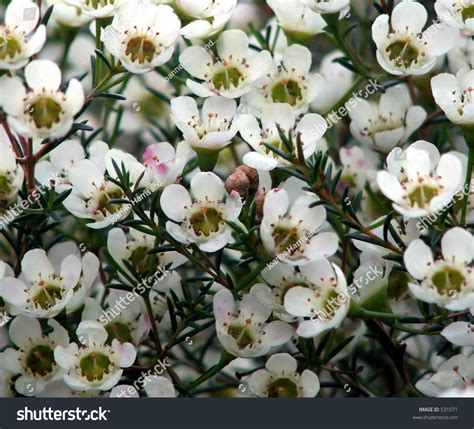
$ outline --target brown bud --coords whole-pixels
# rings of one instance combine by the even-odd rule
[[[250,181],[248,177],[245,172],[236,170],[234,173],[229,176],[225,183],[226,190],[229,194],[233,191],[236,191],[243,199],[248,193],[250,185]]]
[[[245,165],[241,165],[234,171],[241,171],[245,173],[246,174],[248,178],[250,183],[249,190],[250,193],[256,193],[258,189],[259,183],[259,178],[258,171],[255,169]]]

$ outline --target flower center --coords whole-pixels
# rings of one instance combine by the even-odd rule
[[[468,19],[470,19],[474,18],[474,5],[471,5],[463,9],[461,13],[462,19],[465,23]]]
[[[17,55],[21,53],[21,44],[14,38],[8,34],[4,33],[0,35],[0,59],[3,60],[9,57],[12,59]]]
[[[420,185],[411,192],[408,195],[409,200],[412,207],[417,206],[420,208],[426,207],[434,197],[438,196],[438,189],[430,186],[424,185]]]
[[[111,322],[104,327],[108,333],[107,344],[111,345],[112,341],[116,338],[121,344],[133,341],[130,329],[125,323],[117,322]]]
[[[38,345],[31,349],[31,350],[26,358],[26,367],[30,370],[32,374],[37,375],[43,377],[52,372],[56,364],[54,358],[54,353],[52,349],[49,345]]]
[[[56,285],[50,284],[43,284],[39,283],[40,289],[38,293],[33,297],[33,302],[36,308],[40,308],[44,310],[48,310],[55,305],[61,300],[63,295],[63,291],[62,287]]]
[[[287,252],[293,254],[299,248],[301,243],[298,228],[295,227],[277,226],[273,229],[273,236],[277,249],[282,253]]]
[[[432,276],[431,280],[434,285],[437,289],[440,294],[443,295],[447,294],[450,296],[455,295],[460,292],[461,292],[463,284],[465,283],[465,278],[463,274],[457,270],[450,267],[443,267],[445,268],[437,272]]]
[[[268,386],[268,396],[272,398],[293,398],[298,396],[298,389],[294,381],[288,378],[279,378],[274,381]]]
[[[34,122],[37,128],[46,128],[50,129],[54,123],[58,123],[60,120],[60,116],[62,112],[61,105],[54,100],[48,97],[40,97],[30,105],[29,105],[27,110]]]
[[[122,191],[119,187],[114,184],[108,189],[100,189],[102,191],[97,204],[96,212],[99,212],[105,216],[108,214],[113,214],[119,212],[121,209],[121,204],[108,203],[113,199],[123,198],[124,196]]]
[[[150,264],[154,267],[159,266],[159,258],[155,255],[151,255],[147,253],[150,249],[144,246],[140,246],[135,248],[132,252],[129,258],[132,264],[138,272],[142,273],[146,271]]]
[[[276,103],[285,103],[294,106],[301,101],[303,97],[301,88],[299,84],[294,80],[283,80],[274,86],[271,93],[272,100]]]
[[[238,87],[240,81],[243,77],[239,70],[234,67],[226,67],[223,71],[216,73],[212,79],[212,82],[215,88],[219,90],[222,89],[228,90],[234,87]]]
[[[0,175],[0,197],[5,197],[9,195],[10,195],[11,192],[10,181],[7,175]]]
[[[417,61],[419,55],[419,51],[411,44],[409,40],[400,40],[391,44],[387,47],[387,51],[389,54],[389,59],[395,62],[396,66],[400,67],[403,66],[407,68],[412,65],[412,63]]]
[[[110,374],[112,363],[107,355],[97,352],[92,352],[86,356],[81,359],[79,366],[83,377],[86,377],[89,382],[92,382],[96,380],[102,380],[106,375]]]
[[[201,207],[198,211],[193,214],[190,219],[190,223],[196,235],[203,235],[207,237],[214,233],[218,232],[220,227],[224,223],[221,215],[215,208],[209,207]]]
[[[244,349],[254,343],[255,339],[248,327],[249,326],[238,324],[231,324],[228,328],[228,334],[232,336],[237,342],[237,344],[240,349]]]
[[[143,37],[135,37],[130,40],[127,45],[126,55],[130,55],[131,59],[133,62],[137,61],[142,64],[146,62],[151,62],[153,59],[156,51],[155,44],[147,38]]]
[[[98,9],[109,5],[113,5],[115,2],[115,0],[84,0],[84,4],[87,6],[91,7],[94,9]]]

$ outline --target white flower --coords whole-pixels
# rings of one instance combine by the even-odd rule
[[[416,383],[416,388],[424,394],[428,396],[439,396],[447,391],[468,389],[472,389],[474,378],[474,353],[469,357],[459,355],[453,356],[441,365],[438,369],[438,371],[429,378],[423,379]]]
[[[148,178],[148,186],[162,188],[170,184],[174,183],[179,179],[188,160],[190,152],[189,145],[185,142],[180,142],[175,150],[171,144],[167,142],[161,142],[147,146],[143,155],[143,163],[146,169]]]
[[[114,15],[123,4],[128,3],[129,0],[65,0],[66,3],[77,8],[85,14],[94,18],[101,18],[110,17]]]
[[[181,12],[185,15],[185,21],[191,21],[181,29],[182,36],[189,39],[203,39],[211,37],[221,31],[225,26],[231,17],[237,4],[237,0],[176,0],[176,5]]]
[[[449,69],[451,73],[456,74],[462,69],[470,70],[474,68],[474,42],[471,37],[467,36],[461,32],[457,32],[454,47],[447,53]]]
[[[459,346],[463,346],[474,347],[474,325],[468,322],[453,322],[445,328],[443,330],[441,333],[447,340],[454,344]]]
[[[155,5],[147,1],[135,1],[124,4],[115,16],[111,25],[107,26],[101,34],[101,38],[109,52],[121,62],[126,69],[133,73],[146,73],[169,61],[174,51],[176,42],[179,36],[180,28],[180,21],[170,6],[164,5]]]
[[[74,287],[71,299],[66,303],[66,312],[73,312],[80,308],[83,304],[84,299],[90,292],[99,272],[100,263],[98,257],[91,252],[86,252],[83,256],[77,246],[74,242],[70,241],[56,244],[48,251],[48,257],[56,272],[60,272],[63,261],[71,254],[81,261],[81,274],[76,286]]]
[[[323,57],[320,64],[319,72],[325,80],[319,91],[317,96],[311,104],[312,108],[319,112],[324,113],[330,110],[349,90],[352,87],[354,78],[354,73],[336,61],[336,59],[345,57],[343,53],[339,51],[333,51]]]
[[[181,185],[169,185],[163,192],[160,200],[162,209],[166,216],[173,221],[166,222],[166,229],[175,239],[185,244],[196,243],[200,249],[206,252],[214,252],[226,246],[232,236],[232,229],[226,222],[238,222],[238,218],[242,209],[242,204],[239,194],[234,191],[224,200],[226,195],[224,184],[220,178],[211,172],[195,174],[191,181],[191,194]]]
[[[288,47],[284,52],[281,64],[274,63],[272,68],[264,80],[261,80],[256,89],[251,92],[242,99],[242,102],[247,104],[254,110],[257,115],[262,112],[265,105],[275,103],[285,103],[291,105],[296,114],[305,113],[308,109],[309,105],[313,102],[324,84],[324,79],[321,75],[314,73],[310,73],[312,62],[312,55],[309,49],[299,44],[295,44]]]
[[[304,265],[312,260],[333,255],[338,249],[338,240],[336,234],[329,232],[317,233],[326,221],[326,209],[320,205],[310,208],[310,205],[318,201],[316,195],[306,195],[298,197],[294,202],[290,202],[289,194],[283,189],[277,188],[272,190],[266,195],[263,210],[263,217],[260,229],[261,238],[266,250],[283,262],[292,265]]]
[[[34,60],[25,67],[25,80],[29,88],[27,92],[20,77],[0,77],[0,105],[7,114],[9,125],[19,134],[24,137],[35,137],[55,139],[64,136],[70,129],[73,123],[75,115],[80,111],[84,102],[84,93],[80,82],[76,79],[70,79],[66,92],[60,90],[61,80],[61,71],[55,63],[45,60]]]
[[[434,99],[444,112],[450,121],[459,125],[470,125],[474,124],[474,102],[473,97],[474,85],[474,70],[461,69],[456,76],[445,73],[440,74],[432,78],[431,85]]]
[[[16,161],[15,154],[10,144],[7,139],[4,139],[5,135],[1,128],[0,131],[0,207],[5,206],[14,200],[23,184],[24,176],[23,168]]]
[[[474,0],[437,0],[434,6],[437,14],[440,20],[453,27],[461,30],[468,35],[474,35]]]
[[[435,303],[449,310],[457,311],[468,309],[474,306],[474,273],[471,265],[474,254],[474,238],[470,232],[458,227],[446,231],[441,240],[442,257],[434,261],[431,249],[420,239],[412,241],[404,253],[404,263],[410,275],[416,279],[419,283],[409,283],[410,290],[416,298],[429,303]]]
[[[80,142],[76,140],[67,140],[47,154],[49,159],[42,159],[36,164],[35,176],[39,182],[46,186],[50,186],[50,180],[54,178],[56,191],[60,193],[71,188],[71,184],[69,178],[69,173],[76,163],[85,159],[86,155],[84,148]],[[109,150],[108,145],[104,142],[100,141],[96,141],[89,146],[90,160],[98,160],[93,154],[99,155],[103,158]]]
[[[341,191],[343,191],[346,186],[349,186],[354,193],[364,189],[366,184],[372,182],[376,177],[378,158],[374,152],[355,146],[353,147],[344,147],[339,150],[339,156],[342,167],[342,173],[339,185]]]
[[[238,132],[238,127],[234,120],[237,109],[237,103],[232,99],[228,99],[222,96],[206,98],[200,112],[195,101],[192,97],[182,96],[172,99],[171,103],[172,117],[174,122],[183,134],[185,141],[197,151],[204,150],[218,151],[231,144],[232,140]]]
[[[139,298],[131,302],[126,300],[126,295],[130,292],[114,290],[107,296],[102,306],[97,300],[90,298],[85,298],[81,321],[88,321],[101,322],[108,334],[106,344],[111,345],[114,338],[121,343],[131,343],[138,346],[149,331],[151,326],[148,317],[141,309]]]
[[[267,322],[271,314],[271,310],[259,304],[249,295],[245,295],[241,301],[235,301],[231,291],[222,288],[214,297],[213,305],[216,322],[216,329],[218,338],[223,348],[235,356],[248,358],[262,356],[269,352],[271,348],[282,345],[291,339],[294,329],[288,324],[281,321],[275,321]]]
[[[284,306],[285,295],[290,289],[296,285],[304,284],[307,280],[305,279],[304,275],[296,271],[294,266],[286,265],[288,264],[279,263],[274,266],[272,265],[267,266],[260,274],[267,284],[258,283],[253,286],[250,291],[250,295],[261,305],[271,309],[274,316],[285,322],[289,323],[294,322],[296,318],[288,313]]]
[[[48,384],[62,378],[64,372],[56,363],[54,357],[54,349],[58,346],[66,346],[69,342],[69,337],[67,331],[58,322],[53,319],[48,320],[48,325],[52,330],[48,335],[44,335],[38,320],[19,315],[10,323],[9,334],[11,340],[18,349],[8,348],[0,355],[0,367],[15,374],[21,375],[15,381],[15,390],[19,393],[26,396],[35,396],[42,392]]]
[[[270,8],[274,11],[279,24],[288,36],[297,41],[304,41],[314,36],[323,32],[326,25],[326,23],[319,13],[316,13],[308,7],[303,4],[300,0],[268,0],[267,3]]]
[[[427,116],[426,111],[420,106],[413,106],[409,92],[405,84],[387,89],[381,96],[378,104],[367,101],[363,99],[357,99],[357,104],[356,108],[350,110],[349,114],[351,119],[350,129],[353,136],[360,142],[375,150],[387,153],[395,147],[406,143],[411,135],[422,125]]]
[[[36,249],[26,253],[21,262],[22,272],[20,278],[8,277],[0,280],[0,294],[6,303],[10,304],[12,314],[24,314],[30,317],[41,318],[52,318],[61,312],[72,298],[73,290],[78,284],[82,269],[80,260],[76,256],[72,255],[65,257],[60,266],[60,271],[56,271],[54,266],[48,258],[44,250]]]
[[[134,346],[129,342],[121,344],[118,340],[114,339],[111,345],[106,344],[108,333],[100,323],[91,321],[85,321],[80,323],[76,332],[81,345],[79,346],[74,342],[65,347],[59,346],[54,350],[54,357],[58,365],[68,372],[63,376],[64,381],[71,389],[79,391],[92,390],[109,390],[119,382],[123,372],[123,368],[129,368],[134,362],[137,354]]]
[[[340,268],[325,259],[318,259],[300,267],[300,270],[305,279],[304,283],[294,285],[286,293],[284,299],[284,306],[287,312],[297,317],[311,318],[299,323],[296,333],[302,337],[309,338],[314,337],[323,332],[340,326],[350,307],[350,295],[345,277]]]
[[[4,326],[11,320],[10,313],[9,305],[6,304],[2,297],[1,286],[0,287],[0,325]],[[14,277],[14,271],[9,265],[2,261],[0,261],[0,282],[2,278]],[[3,342],[4,341],[0,340],[0,347],[3,348]],[[0,338],[1,336],[1,330],[0,332]]]
[[[104,228],[127,217],[131,210],[130,204],[122,204],[108,203],[112,199],[126,197],[122,189],[110,180],[105,177],[103,169],[90,160],[86,159],[78,162],[72,167],[69,173],[69,179],[74,190],[64,201],[64,207],[77,217],[87,219],[92,219],[96,222],[87,224],[90,228],[99,229]],[[130,174],[130,185],[134,185],[138,179],[145,171],[145,167],[136,160],[132,155],[114,149],[107,152],[105,156],[105,164],[107,164],[107,173],[116,180],[117,175],[111,159],[114,160],[119,169],[125,168]],[[143,178],[145,184],[147,179]]]
[[[75,6],[68,5],[68,0],[47,0],[48,7],[54,6],[52,16],[55,21],[60,24],[65,26],[74,27],[80,27],[92,21],[93,17],[89,14],[84,13],[84,11]]]
[[[201,83],[188,79],[186,84],[192,92],[201,97],[207,97],[215,95],[220,95],[230,98],[237,98],[249,92],[268,72],[272,65],[271,54],[267,51],[263,51],[249,55],[249,38],[242,30],[228,30],[221,34],[217,42],[217,51],[218,57],[214,57],[204,47],[198,46],[189,47],[184,50],[179,59],[181,64],[188,73],[201,81]]]
[[[12,0],[8,5],[5,12],[5,24],[0,26],[0,70],[17,70],[23,68],[28,62],[30,58],[41,50],[46,40],[46,29],[44,25],[40,25],[34,30],[40,18],[39,8],[35,2],[28,0]],[[30,37],[28,36],[33,32],[35,33]]]
[[[306,369],[300,375],[297,371],[297,360],[285,352],[271,356],[265,364],[265,368],[257,371],[247,378],[250,391],[256,397],[286,398],[293,397],[299,397],[312,398],[316,396],[319,391],[320,387],[319,379],[315,373]]]
[[[113,228],[108,234],[107,247],[111,255],[118,264],[126,271],[128,271],[124,262],[125,260],[132,265],[138,273],[145,274],[151,265],[153,270],[157,271],[161,269],[162,273],[166,273],[166,275],[160,282],[160,284],[170,277],[178,276],[173,270],[185,263],[187,259],[176,251],[172,251],[150,254],[147,253],[155,248],[156,237],[144,233],[134,229],[130,229],[130,239],[127,240],[125,233],[121,228]]]
[[[421,3],[405,0],[396,5],[393,10],[390,22],[387,14],[378,16],[372,27],[372,36],[377,48],[377,58],[380,65],[389,73],[395,75],[422,75],[428,73],[436,64],[438,57],[444,55],[454,46],[454,36],[451,28],[446,25],[436,23],[423,32],[428,16],[426,9]]]
[[[287,104],[274,103],[264,107],[260,126],[257,119],[253,115],[245,114],[239,116],[238,125],[241,137],[255,150],[244,155],[243,162],[251,167],[260,170],[271,170],[279,166],[291,166],[289,162],[265,146],[265,142],[296,159],[298,155],[297,142],[300,138],[305,160],[313,155],[317,148],[317,144],[326,132],[327,124],[323,117],[317,114],[308,114],[304,116],[297,122],[295,113],[292,107]],[[286,137],[291,136],[293,144],[292,152],[290,152],[281,139],[278,126]]]
[[[408,217],[420,217],[429,215],[443,209],[452,199],[456,192],[462,188],[463,178],[462,164],[459,158],[453,153],[442,154],[441,158],[438,149],[433,145],[424,141],[419,141],[409,146],[405,151],[399,148],[393,149],[387,157],[387,171],[378,171],[377,180],[380,189],[385,196],[393,202],[393,207],[400,213]]]
[[[303,4],[306,4],[316,12],[322,14],[332,14],[340,12],[341,16],[345,16],[348,11],[350,7],[350,0],[301,0]]]

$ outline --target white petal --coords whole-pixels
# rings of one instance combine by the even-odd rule
[[[82,344],[87,345],[93,344],[102,345],[107,341],[108,334],[104,327],[101,323],[93,321],[84,321],[79,324],[76,332],[79,340]]]
[[[211,172],[201,172],[192,177],[191,184],[191,192],[194,198],[197,200],[205,202],[206,201],[223,201],[225,193],[224,183],[222,181],[218,176]]]
[[[204,81],[206,75],[209,70],[209,66],[213,64],[213,59],[210,53],[202,47],[194,46],[193,47],[189,47],[184,50],[179,59],[180,63],[185,69],[188,73]]]
[[[112,343],[112,348],[118,360],[118,365],[122,368],[126,368],[132,366],[137,356],[137,352],[134,345],[130,343],[121,344],[118,340],[114,339]]]
[[[443,256],[446,261],[454,261],[463,265],[468,265],[474,257],[474,240],[472,234],[460,227],[455,227],[446,232],[442,238],[441,243]]]
[[[447,340],[456,345],[461,346],[474,347],[474,326],[467,322],[454,322],[447,326],[441,333]]]
[[[234,298],[231,292],[227,289],[221,289],[215,294],[213,301],[213,311],[217,322],[221,323],[229,319],[229,315],[233,314],[235,306]]]
[[[218,40],[217,45],[217,50],[218,54],[221,59],[227,59],[231,57],[236,59],[245,58],[247,55],[247,53],[249,42],[248,36],[243,31],[239,30],[229,30],[222,33]]]
[[[279,188],[277,188],[270,191],[266,196],[263,209],[264,215],[264,220],[267,224],[271,224],[277,221],[279,217],[285,215],[288,210],[289,202],[289,198],[287,192]]]
[[[303,389],[303,393],[302,397],[311,398],[315,397],[318,393],[320,389],[320,384],[318,376],[313,372],[309,370],[304,370],[301,376],[300,384]]]
[[[23,259],[21,264],[22,272],[26,277],[29,281],[33,281],[37,280],[41,276],[44,280],[49,276],[54,274],[54,268],[48,258],[45,251],[41,249],[35,249],[26,253]]]
[[[172,398],[176,397],[176,392],[173,385],[169,380],[164,377],[156,376],[148,377],[149,381],[145,384],[144,389],[148,397],[153,398]]]
[[[63,261],[61,265],[61,276],[66,286],[71,289],[75,287],[77,284],[81,275],[82,269],[81,262],[77,257],[73,255],[68,255]]]
[[[275,159],[257,152],[248,152],[243,156],[242,161],[244,164],[255,169],[265,171],[270,171],[274,169],[278,166],[278,161]]]
[[[161,208],[167,217],[177,222],[182,222],[186,214],[187,208],[192,205],[192,201],[188,191],[183,186],[179,185],[172,184],[165,188],[160,199]]]
[[[295,358],[286,353],[278,353],[280,354],[275,354],[270,357],[265,365],[268,370],[275,373],[287,372],[288,373],[297,372],[297,362]]]
[[[406,250],[404,256],[404,260],[405,266],[408,271],[415,279],[420,280],[424,278],[426,274],[427,269],[434,263],[433,256],[429,247],[421,240],[417,238],[417,240],[412,241]]]
[[[294,332],[293,328],[288,324],[281,321],[273,321],[268,324],[264,329],[262,334],[262,346],[272,347],[277,346],[284,344],[290,340]]]
[[[16,346],[20,348],[24,348],[33,343],[33,344],[42,338],[42,332],[40,323],[35,319],[20,315],[12,321],[9,328],[9,332],[10,338]]]
[[[391,18],[391,22],[392,26],[395,31],[405,32],[406,27],[409,27],[410,31],[416,34],[421,33],[427,21],[428,17],[426,9],[420,3],[404,1],[398,4],[393,10]]]
[[[51,61],[45,60],[35,60],[28,64],[25,69],[25,78],[29,87],[38,92],[40,92],[43,88],[47,90],[56,91],[58,90],[61,83],[61,71],[57,65]]]

